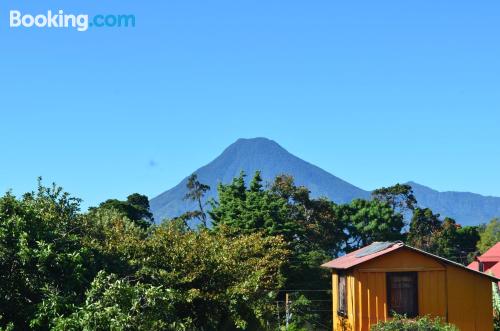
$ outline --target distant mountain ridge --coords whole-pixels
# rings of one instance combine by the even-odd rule
[[[293,176],[297,185],[303,185],[309,188],[314,197],[325,196],[338,203],[347,203],[357,198],[370,199],[370,192],[355,186],[329,173],[322,169],[299,158],[290,153],[274,141],[264,138],[254,138],[252,139],[239,139],[224,150],[222,154],[208,164],[194,171],[198,176],[200,182],[210,185],[211,189],[206,198],[216,198],[216,190],[218,183],[228,183],[243,170],[251,178],[256,170],[260,170],[263,180],[270,182],[278,174],[289,174]],[[415,192],[419,205],[430,208],[444,216],[454,217],[461,224],[477,224],[488,221],[495,216],[500,216],[500,198],[492,197],[485,197],[477,194],[456,192],[439,192],[419,184],[410,182]],[[177,216],[188,210],[196,209],[195,205],[183,199],[186,192],[187,177],[177,185],[154,198],[149,202],[156,221]]]
[[[496,217],[500,217],[500,197],[485,196],[478,194],[467,192],[458,192],[452,191],[440,192],[420,184],[413,182],[407,182],[411,185],[420,207],[427,207],[440,214],[454,219],[460,224],[465,225],[475,225],[487,222]]]

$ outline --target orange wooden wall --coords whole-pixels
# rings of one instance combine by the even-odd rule
[[[403,248],[355,267],[347,276],[347,298],[348,316],[344,318],[337,315],[338,303],[338,277],[334,271],[332,278],[334,331],[368,331],[371,324],[388,318],[387,311],[386,272],[397,272],[414,271],[418,272],[418,293],[419,315],[430,315],[434,317],[440,317],[458,326],[461,331],[492,331],[492,318],[491,281],[487,278],[451,265],[445,264],[440,261],[405,248]]]

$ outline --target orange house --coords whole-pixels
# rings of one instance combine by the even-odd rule
[[[492,282],[499,281],[495,277],[473,270],[454,262],[398,242],[375,242],[375,243],[326,263],[321,266],[332,270],[333,306],[333,331],[368,331],[372,324],[390,319],[393,313],[403,314],[409,317],[429,315],[433,317],[440,317],[444,320],[455,325],[462,331],[493,331]]]

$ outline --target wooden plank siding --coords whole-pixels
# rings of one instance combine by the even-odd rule
[[[359,265],[348,272],[347,277],[347,317],[338,316],[338,279],[335,269],[332,275],[334,331],[369,331],[371,325],[389,319],[388,312],[386,274],[390,272],[417,272],[418,282],[418,312],[420,316],[429,315],[433,317],[437,317],[454,324],[462,331],[492,331],[493,320],[492,305],[491,280],[483,276],[452,265],[447,265],[438,260],[411,250],[402,248]]]

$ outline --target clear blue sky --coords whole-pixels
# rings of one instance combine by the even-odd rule
[[[275,140],[291,152],[364,189],[411,180],[442,190],[458,190],[500,196],[500,1],[342,1],[321,0],[203,1],[75,0],[53,1],[3,0],[0,4],[0,191],[11,189],[17,194],[33,189],[40,174],[48,182],[54,181],[85,200],[85,207],[111,197],[122,198],[133,192],[140,192],[152,197],[174,185],[197,168],[209,162],[237,138],[263,136]],[[35,13],[62,8],[66,13],[113,14],[131,13],[137,15],[136,29],[93,29],[84,33],[61,30],[12,30],[8,28],[8,12],[12,9]]]

